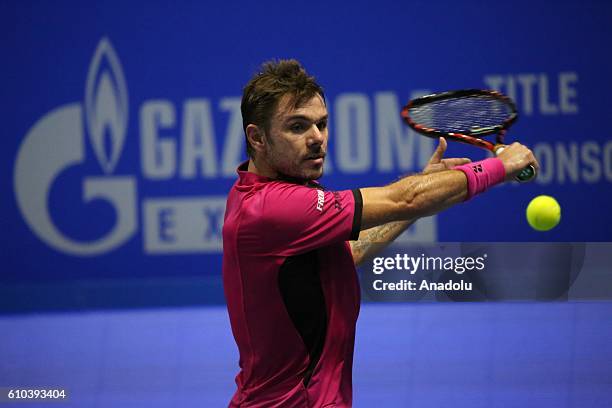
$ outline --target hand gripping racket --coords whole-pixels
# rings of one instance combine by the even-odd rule
[[[488,150],[497,155],[505,148],[504,139],[506,131],[518,118],[516,107],[513,101],[508,97],[496,91],[471,89],[444,92],[428,95],[411,100],[401,111],[402,118],[412,129],[423,135],[436,138],[443,137],[452,140],[477,146]],[[530,165],[519,173],[516,179],[522,182],[528,181],[534,178],[536,174],[534,166]],[[493,143],[481,137],[496,134],[496,141]]]

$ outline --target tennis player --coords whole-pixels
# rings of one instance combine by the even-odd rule
[[[228,195],[223,232],[223,282],[232,329],[240,354],[240,371],[236,378],[237,388],[229,407],[350,407],[352,403],[352,364],[356,322],[360,303],[360,292],[355,266],[381,248],[380,243],[389,243],[418,218],[433,215],[455,204],[465,201],[495,185],[512,179],[529,164],[538,165],[531,151],[518,143],[512,144],[497,157],[473,163],[466,159],[442,159],[447,143],[442,139],[423,173],[405,177],[388,186],[339,191],[326,191],[317,181],[322,175],[328,143],[328,115],[323,90],[296,60],[265,63],[244,89],[241,107],[249,160],[238,167],[238,179]]]

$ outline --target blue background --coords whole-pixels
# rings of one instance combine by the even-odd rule
[[[335,165],[333,103],[339,95],[364,94],[370,102],[371,137],[376,140],[374,97],[377,92],[393,92],[403,104],[414,90],[485,87],[485,75],[541,74],[548,78],[552,103],[558,102],[557,76],[564,72],[576,73],[578,113],[563,115],[526,114],[519,92],[517,100],[521,117],[507,137],[535,146],[540,143],[565,147],[590,141],[604,147],[612,138],[608,129],[612,65],[612,3],[604,1],[395,1],[347,2],[55,1],[5,1],[0,4],[2,132],[0,155],[1,226],[0,243],[0,349],[5,351],[0,368],[1,386],[55,385],[73,390],[73,406],[224,406],[233,392],[232,377],[237,371],[237,357],[223,306],[219,253],[147,254],[143,249],[142,200],[148,197],[224,196],[231,187],[234,177],[150,180],[141,175],[139,109],[146,100],[163,99],[175,104],[179,124],[184,100],[204,97],[211,101],[219,158],[228,116],[217,108],[222,97],[240,97],[242,88],[263,60],[296,57],[325,87],[332,117],[330,157]],[[610,302],[577,303],[424,304],[364,305],[359,323],[355,362],[355,406],[406,406],[603,407],[611,405]],[[73,256],[52,249],[30,230],[17,206],[13,181],[16,155],[28,131],[40,118],[64,104],[83,103],[87,73],[95,50],[103,36],[109,39],[121,62],[129,93],[129,121],[124,149],[113,174],[134,176],[138,184],[138,232],[113,251],[90,257]],[[550,183],[498,187],[479,198],[438,215],[435,238],[439,241],[611,241],[610,180],[602,176],[596,183],[560,181],[556,174]],[[75,240],[90,241],[105,234],[116,219],[111,206],[99,201],[82,205],[82,177],[102,174],[87,140],[85,164],[66,170],[50,191],[49,207],[58,229]],[[556,197],[564,209],[561,225],[547,233],[536,233],[524,221],[524,210],[530,199],[542,193]],[[372,167],[363,173],[332,172],[322,180],[328,186],[339,189],[386,184],[406,172],[398,169],[380,174],[376,169],[376,144],[372,145]],[[485,152],[452,144],[447,155],[483,159]],[[109,310],[135,307],[151,308],[139,311]],[[178,137],[178,127],[164,135]]]
[[[219,161],[228,117],[217,108],[221,97],[240,97],[241,89],[262,61],[272,58],[297,58],[324,85],[333,117],[333,102],[338,94],[361,93],[370,99],[371,135],[375,137],[374,93],[394,92],[403,104],[413,90],[485,87],[485,75],[545,74],[549,80],[550,101],[558,104],[556,81],[559,72],[576,72],[578,114],[560,115],[524,114],[508,135],[529,144],[562,142],[565,146],[590,140],[602,146],[611,139],[605,125],[610,106],[603,97],[610,89],[611,58],[609,53],[611,5],[605,1],[524,2],[434,1],[325,3],[228,2],[211,4],[199,2],[93,2],[3,2],[0,18],[3,34],[0,39],[4,56],[2,97],[5,114],[1,154],[0,187],[5,198],[1,203],[3,218],[2,251],[3,277],[14,281],[45,279],[66,279],[87,278],[219,274],[220,254],[197,254],[146,256],[142,249],[142,225],[129,241],[113,251],[87,259],[63,255],[44,244],[29,230],[15,204],[13,180],[15,157],[22,140],[34,123],[48,112],[66,103],[82,103],[87,71],[98,41],[108,37],[121,61],[129,93],[130,116],[125,145],[114,174],[137,177],[139,201],[146,197],[226,195],[235,178],[229,177],[183,179],[176,177],[161,181],[145,180],[140,171],[138,112],[143,101],[160,98],[171,101],[177,109],[177,128],[162,136],[178,137],[183,101],[189,98],[207,98],[211,101]],[[438,215],[436,236],[438,241],[609,241],[612,213],[601,208],[611,197],[610,181],[603,176],[594,184],[572,181],[500,187],[484,196]],[[63,173],[51,190],[49,208],[59,229],[75,239],[90,240],[103,235],[114,222],[114,211],[102,202],[82,205],[80,185],[83,176],[101,174],[88,143],[87,162]],[[563,207],[563,222],[549,233],[534,232],[524,220],[524,210],[530,199],[539,194],[555,195]],[[364,173],[348,173],[337,170],[322,179],[329,187],[339,189],[385,184],[406,172],[395,167],[393,172],[381,173],[376,170],[376,144],[372,145],[372,167]],[[449,148],[448,156],[486,157],[483,151],[454,144]],[[332,120],[330,158],[336,164]],[[516,98],[521,110],[521,93]]]
[[[609,326],[610,303],[516,303],[512,304],[450,303],[419,303],[392,305],[368,304],[362,308],[357,329],[354,366],[354,407],[497,407],[609,407],[612,400],[612,353],[609,346],[612,336]],[[0,331],[12,334],[0,337],[4,357],[0,365],[0,377],[5,386],[22,387],[47,385],[68,389],[69,401],[50,406],[71,407],[225,407],[235,389],[233,379],[237,371],[237,354],[224,307],[162,309],[5,317],[0,320]],[[31,405],[18,402],[15,407]]]

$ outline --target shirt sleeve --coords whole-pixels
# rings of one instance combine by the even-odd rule
[[[339,191],[325,191],[321,189],[284,183],[278,183],[265,189],[262,203],[260,222],[258,228],[264,232],[260,236],[267,241],[262,244],[268,249],[278,255],[289,256],[296,255],[339,242],[358,239],[361,225],[362,205],[362,197],[359,189]]]

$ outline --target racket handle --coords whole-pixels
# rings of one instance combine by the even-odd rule
[[[535,178],[536,174],[535,167],[530,164],[519,173],[515,178],[518,182],[526,182],[530,181]],[[495,146],[494,153],[496,156],[504,150],[505,146],[500,144]]]
[[[526,182],[532,180],[535,176],[536,174],[534,166],[530,164],[530,165],[523,169],[516,178],[519,182]]]

